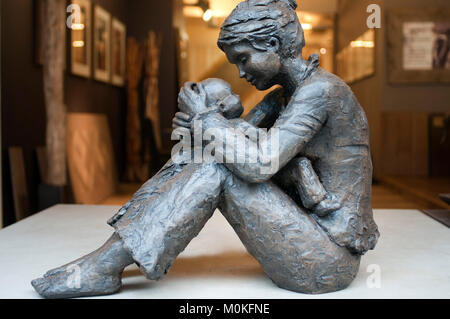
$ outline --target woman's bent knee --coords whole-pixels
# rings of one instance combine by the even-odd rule
[[[321,294],[335,292],[347,288],[353,281],[358,273],[360,262],[360,257],[355,255],[349,255],[337,261],[327,261],[299,263],[296,268],[289,271],[285,275],[278,273],[272,274],[268,274],[272,281],[280,288],[296,292],[308,294]]]

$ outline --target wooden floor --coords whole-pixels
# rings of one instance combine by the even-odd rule
[[[405,197],[400,193],[386,186],[382,185],[374,185],[372,189],[372,207],[375,209],[421,209],[426,208],[420,203],[414,201]]]
[[[374,185],[373,188],[372,205],[374,209],[418,209],[429,208],[420,203],[417,203],[405,197],[400,193],[386,186],[378,185]],[[121,184],[118,194],[111,197],[101,203],[103,205],[124,205],[133,195],[139,188],[141,186],[138,184]]]
[[[422,208],[437,209],[450,209],[450,206],[445,203],[439,198],[439,194],[450,193],[450,177],[440,177],[436,178],[420,177],[409,177],[389,176],[385,176],[380,179],[382,185],[386,186],[405,197],[419,204]]]
[[[125,204],[128,200],[132,198],[133,194],[140,188],[141,184],[127,184],[123,183],[125,184],[119,184],[118,190],[117,194],[114,195],[101,202],[100,205],[114,205],[121,206]]]

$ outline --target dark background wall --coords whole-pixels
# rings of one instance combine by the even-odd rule
[[[97,81],[92,78],[88,79],[76,76],[68,72],[65,81],[65,101],[69,112],[98,113],[106,114],[108,119],[115,156],[116,164],[118,168],[119,172],[123,172],[125,161],[124,153],[125,133],[125,125],[123,120],[126,115],[126,90],[109,84]],[[128,23],[127,6],[127,1],[121,0],[94,0],[92,5],[99,5],[108,11],[115,17],[126,24]]]
[[[128,26],[128,33],[139,41],[144,40],[147,36],[149,30],[153,30],[159,32],[163,35],[163,41],[161,50],[160,73],[159,79],[160,87],[160,110],[162,133],[163,144],[165,151],[170,153],[171,145],[172,119],[177,109],[177,98],[178,94],[177,89],[176,60],[175,33],[173,27],[173,0],[156,1],[154,0],[127,0],[129,21]]]
[[[450,9],[450,1],[446,0],[342,0],[338,2],[337,36],[338,48],[338,52],[353,40],[367,30],[366,20],[369,15],[366,11],[368,4],[379,4],[382,9],[382,28],[377,30],[376,43],[377,52],[376,71],[375,77],[360,81],[351,86],[357,90],[363,86],[368,86],[373,87],[372,82],[382,83],[376,90],[382,90],[382,99],[381,108],[384,110],[394,111],[394,110],[417,111],[444,112],[449,110],[450,92],[448,84],[427,84],[413,85],[414,90],[411,89],[412,85],[394,85],[389,83],[387,79],[386,60],[386,36],[386,12],[391,9],[398,8],[412,9],[445,7]]]
[[[338,6],[336,31],[337,41],[337,52],[367,30],[366,20],[369,15],[366,11],[369,4],[379,4],[382,11],[382,22],[381,29],[376,29],[375,43],[376,47],[375,74],[370,77],[351,84],[351,87],[367,114],[371,130],[371,144],[375,176],[392,175],[425,176],[429,175],[433,154],[437,151],[431,148],[429,118],[432,113],[450,112],[450,85],[434,83],[399,85],[390,84],[388,80],[387,59],[387,12],[391,9],[403,8],[412,9],[450,7],[450,1],[446,0],[338,0]],[[444,157],[438,161],[446,161]]]
[[[423,111],[432,112],[450,112],[450,84],[440,84],[410,85],[393,85],[388,83],[387,76],[387,72],[385,72],[383,84],[383,102],[382,111],[414,111],[419,112]],[[450,8],[450,1],[446,0],[384,0],[383,2],[385,12],[391,9],[400,9],[404,8],[409,9],[444,8]],[[383,37],[387,37],[386,32]]]
[[[35,5],[33,0],[1,0],[2,28],[1,46],[2,52],[2,145],[5,225],[14,221],[7,152],[8,147],[18,146],[23,148],[28,188],[31,204],[31,211],[36,212],[38,204],[37,186],[40,181],[35,152],[36,147],[45,146],[45,127],[46,119],[43,90],[42,67],[36,63],[34,42],[35,32],[34,27]],[[127,25],[128,36],[134,36],[142,41],[150,29],[162,32],[163,40],[160,83],[161,123],[163,129],[171,126],[170,121],[176,109],[176,87],[174,35],[172,29],[172,0],[157,1],[149,0],[92,0],[93,5],[98,4]],[[68,72],[65,78],[65,101],[69,112],[103,113],[107,115],[110,128],[119,176],[123,174],[125,163],[125,136],[126,90],[91,79],[75,76]],[[169,142],[165,147],[170,147]]]
[[[357,82],[351,85],[352,89],[366,113],[369,121],[371,132],[370,140],[375,172],[378,172],[378,165],[381,155],[381,146],[379,142],[380,122],[380,109],[383,103],[382,99],[383,67],[383,54],[384,50],[382,30],[375,29],[375,39],[376,49],[375,74],[372,76]],[[338,0],[336,31],[337,53],[362,34],[367,31],[367,26],[366,22],[368,15],[365,10],[370,3],[382,5],[382,1],[374,0]]]

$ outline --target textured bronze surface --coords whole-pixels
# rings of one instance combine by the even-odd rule
[[[116,229],[115,234],[102,248],[79,260],[50,272],[32,283],[39,294],[50,298],[83,296],[117,292],[120,288],[120,275],[127,264],[135,262],[150,280],[161,279],[168,271],[177,256],[200,231],[217,208],[224,215],[247,249],[259,262],[267,275],[281,288],[303,293],[315,294],[331,292],[346,288],[358,273],[361,255],[375,247],[379,234],[372,215],[371,202],[372,167],[369,144],[369,130],[365,114],[350,89],[342,80],[320,68],[317,55],[306,61],[300,57],[304,46],[304,35],[295,10],[297,6],[295,0],[248,0],[239,4],[223,24],[218,43],[230,62],[238,67],[240,75],[262,91],[277,85],[283,87],[272,92],[242,120],[236,119],[241,107],[238,97],[220,80],[210,80],[195,84],[187,83],[178,96],[180,111],[174,120],[174,127],[204,132],[210,129],[230,129],[232,139],[219,135],[214,139],[234,152],[214,153],[225,158],[224,163],[217,161],[197,163],[189,161],[170,161],[134,195],[108,223]],[[268,139],[249,144],[245,149],[243,162],[233,161],[238,150],[233,135],[244,134],[259,128],[268,128]],[[265,170],[269,164],[258,156],[256,161],[246,160],[270,147],[278,133],[279,145],[270,156],[279,163],[278,170]],[[67,268],[74,264],[80,268],[80,288],[67,288]]]

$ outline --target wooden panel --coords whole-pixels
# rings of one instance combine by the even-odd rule
[[[411,120],[411,141],[412,153],[411,164],[412,176],[429,176],[429,126],[428,122],[429,114],[425,113],[413,113]]]
[[[420,176],[428,176],[428,144],[428,113],[402,112],[383,112],[381,125],[382,129],[381,157],[382,167],[382,175]]]
[[[24,160],[23,157],[23,152],[22,148],[16,147],[11,147],[9,150],[9,157],[11,172],[11,178],[13,194],[14,206],[16,221],[19,221],[29,216],[29,199],[26,180]]]
[[[67,149],[70,176],[76,202],[83,204],[96,204],[115,193],[117,186],[117,175],[108,123],[105,115],[99,114],[70,113],[68,116]]]
[[[383,174],[388,175],[409,175],[410,172],[409,167],[410,154],[411,152],[409,143],[410,119],[410,115],[407,113],[384,113],[382,116],[382,145],[381,145]]]
[[[443,176],[450,176],[450,113],[446,114],[433,114],[430,118],[430,128],[429,132],[430,138],[429,137],[430,145],[430,176],[436,177]]]

